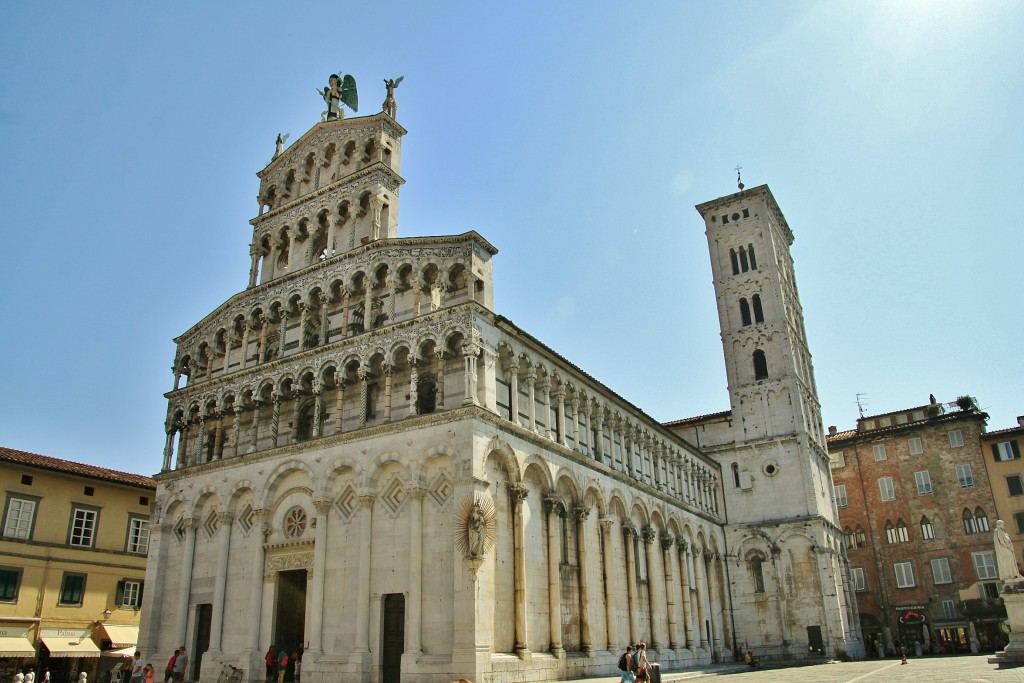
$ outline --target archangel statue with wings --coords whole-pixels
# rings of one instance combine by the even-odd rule
[[[342,77],[337,74],[331,74],[329,78],[329,85],[323,88],[323,92],[317,91],[328,106],[325,120],[330,121],[344,117],[341,107],[342,103],[351,108],[353,112],[358,112],[358,98],[355,78],[347,73]]]

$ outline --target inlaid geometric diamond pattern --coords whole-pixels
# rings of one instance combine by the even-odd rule
[[[219,520],[216,511],[211,510],[203,523],[203,530],[209,538],[213,538],[216,534],[219,524]]]
[[[186,535],[185,522],[184,518],[180,518],[173,528],[173,532],[179,541],[183,541]]]
[[[349,484],[335,500],[335,505],[342,515],[346,520],[351,519],[357,508],[358,503],[355,490]]]
[[[403,484],[395,477],[385,489],[385,493],[381,496],[381,500],[393,513],[397,513],[407,496]]]
[[[440,507],[444,507],[451,498],[454,491],[454,487],[445,473],[440,473],[434,480],[429,489],[429,493],[431,496]]]
[[[255,522],[255,513],[250,503],[248,504],[239,515],[239,521],[244,533],[249,533]]]

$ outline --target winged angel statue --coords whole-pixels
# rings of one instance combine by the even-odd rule
[[[351,108],[353,112],[358,112],[358,98],[355,78],[347,73],[342,77],[337,74],[331,74],[329,78],[329,85],[323,88],[323,92],[317,91],[326,103],[328,108],[326,114],[325,120],[329,121],[343,118],[341,107],[342,103]]]

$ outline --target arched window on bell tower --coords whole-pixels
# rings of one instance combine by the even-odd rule
[[[747,251],[751,270],[756,270],[757,268],[754,249],[752,243],[748,244]]]
[[[741,323],[743,327],[751,325],[751,316],[749,304],[745,298],[741,298],[739,301],[740,312],[741,316]]]
[[[740,261],[740,268],[743,272],[747,272],[749,268],[747,255],[745,249],[742,247],[740,247],[738,252]]]
[[[739,463],[733,462],[731,466],[735,488],[740,488],[740,475],[738,465]]]
[[[764,322],[764,319],[761,301],[759,294],[754,294],[752,297],[752,303],[755,323],[760,323]]]
[[[768,374],[766,356],[763,350],[758,349],[754,351],[752,359],[754,368],[755,379],[757,380],[768,379]]]
[[[735,249],[730,249],[730,258],[732,269],[733,276],[739,274],[739,264],[737,255]]]

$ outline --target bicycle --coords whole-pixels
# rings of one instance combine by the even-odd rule
[[[219,677],[217,683],[242,683],[243,677],[243,670],[230,664],[225,664]]]

